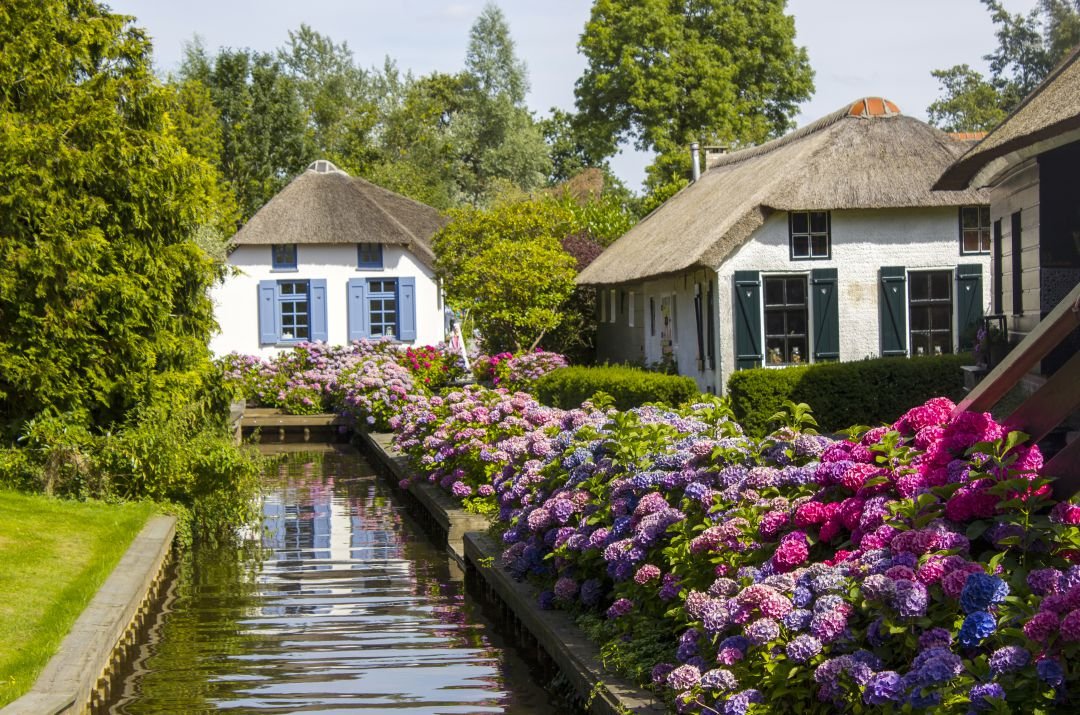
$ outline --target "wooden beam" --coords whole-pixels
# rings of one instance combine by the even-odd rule
[[[1044,476],[1056,478],[1052,485],[1055,497],[1060,500],[1066,500],[1080,490],[1080,437],[1068,444],[1047,463],[1041,471]]]
[[[988,374],[954,409],[953,415],[966,411],[987,412],[1052,350],[1073,332],[1080,324],[1080,283],[1078,283],[1062,301],[1007,355],[1005,359]]]
[[[1013,412],[1005,421],[1012,428],[1019,429],[1029,434],[1032,442],[1038,442],[1068,417],[1080,408],[1080,352],[1071,358],[1043,385],[1017,408]]]

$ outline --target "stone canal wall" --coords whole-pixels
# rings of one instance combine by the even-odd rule
[[[0,715],[64,715],[97,712],[107,699],[114,672],[125,661],[150,607],[155,600],[172,551],[176,522],[175,516],[153,516],[136,537],[116,567],[75,623],[28,693],[0,710]]]
[[[657,714],[666,712],[665,706],[648,692],[604,670],[598,646],[588,639],[566,612],[541,610],[537,604],[538,591],[530,584],[516,581],[497,564],[501,551],[498,544],[486,533],[489,524],[486,518],[466,512],[450,496],[433,484],[422,481],[415,481],[403,494],[427,529],[434,530],[436,539],[445,541],[449,554],[463,566],[470,585],[477,587],[482,599],[496,607],[522,638],[518,645],[535,645],[541,658],[554,664],[576,695],[575,700],[582,710],[594,715],[639,714]],[[362,448],[374,466],[396,483],[411,474],[406,459],[393,448],[390,434],[361,432],[356,436]]]

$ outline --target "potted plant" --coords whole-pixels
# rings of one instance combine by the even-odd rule
[[[1007,354],[1010,348],[1007,331],[998,325],[991,323],[982,325],[977,331],[974,350],[977,363],[982,366],[991,369],[1002,361]]]

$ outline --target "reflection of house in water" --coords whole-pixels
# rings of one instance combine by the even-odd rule
[[[318,596],[358,595],[386,589],[395,580],[415,585],[412,563],[402,557],[403,543],[398,533],[399,519],[388,502],[380,502],[371,484],[365,494],[355,494],[344,484],[336,495],[333,476],[293,484],[281,491],[267,494],[263,506],[263,547],[272,551],[264,562],[264,584],[273,581],[276,593],[293,596],[288,606],[268,606],[262,610],[266,615],[319,615],[354,614],[361,599],[351,602],[323,599]],[[296,600],[297,595],[314,597],[307,600]]]

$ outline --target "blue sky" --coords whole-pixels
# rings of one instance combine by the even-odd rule
[[[177,67],[183,44],[198,33],[211,51],[223,46],[269,51],[286,43],[288,31],[305,23],[338,42],[346,41],[362,66],[381,65],[387,55],[418,75],[437,70],[452,72],[462,68],[469,30],[485,0],[163,0],[106,0],[113,11],[133,15],[154,39],[156,68],[164,74]],[[985,71],[982,57],[995,48],[992,22],[979,0],[788,0],[788,11],[796,17],[797,42],[807,48],[816,76],[814,97],[802,106],[797,122],[802,125],[864,95],[881,95],[893,100],[906,114],[924,118],[927,105],[938,95],[938,86],[929,71],[965,62]],[[528,104],[540,116],[554,106],[573,109],[573,86],[586,64],[575,48],[592,6],[591,0],[503,0],[498,3],[507,17],[518,54],[528,65],[531,87]],[[630,148],[611,162],[616,173],[637,191],[651,157]],[[1014,12],[1028,12],[1038,0],[1003,0],[1006,8]]]

